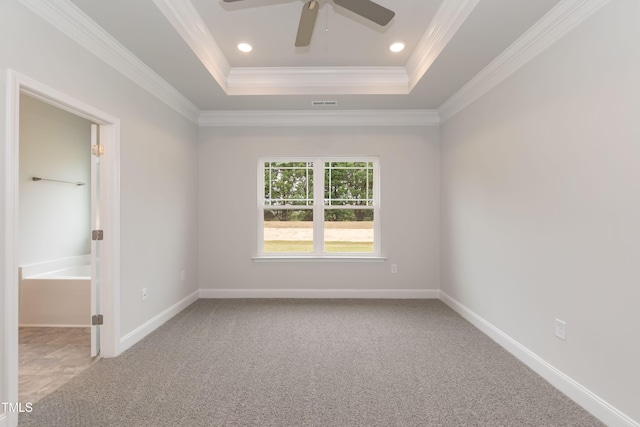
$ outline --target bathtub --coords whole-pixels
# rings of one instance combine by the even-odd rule
[[[77,256],[34,264],[19,266],[19,326],[81,327],[90,326],[91,276],[90,255]]]

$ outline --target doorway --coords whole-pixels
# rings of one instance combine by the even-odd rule
[[[96,133],[92,122],[23,93],[20,97],[19,162],[19,220],[17,260],[19,267],[19,401],[33,403],[50,393],[92,364],[97,359],[98,345],[96,334],[99,326],[91,326],[92,297],[98,294],[91,289],[98,283],[92,278],[91,259],[98,259],[91,244],[92,214],[98,211],[91,206],[97,198],[93,196],[99,189],[92,178],[92,147]]]
[[[19,150],[20,96],[27,95],[99,125],[97,134],[104,149],[101,154],[99,173],[100,187],[99,206],[100,228],[104,231],[102,241],[94,243],[99,245],[101,267],[94,275],[100,283],[99,292],[95,297],[99,300],[103,321],[99,340],[102,357],[113,357],[119,355],[119,274],[120,270],[119,171],[119,120],[85,103],[9,69],[7,75],[8,80],[7,129],[5,145],[7,160],[5,196],[6,218],[4,301],[4,340],[0,356],[3,361],[5,398],[12,404],[20,403],[18,395],[18,359],[19,289],[18,250],[21,239],[19,224]],[[17,425],[18,413],[10,411],[7,415],[9,426]]]

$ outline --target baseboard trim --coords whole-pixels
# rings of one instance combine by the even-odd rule
[[[547,362],[480,316],[444,292],[440,290],[440,299],[451,308],[476,327],[508,351],[554,386],[596,417],[608,426],[613,427],[640,427],[638,423]]]
[[[127,334],[120,338],[119,352],[121,353],[127,350],[174,316],[196,301],[199,297],[199,291],[196,291],[176,303]]]
[[[84,325],[72,324],[19,324],[19,327],[43,327],[70,328],[88,328],[92,326],[89,324]]]
[[[343,299],[347,298],[360,299],[435,299],[439,298],[439,290],[435,289],[200,289],[199,297],[205,299],[255,298],[310,298]]]

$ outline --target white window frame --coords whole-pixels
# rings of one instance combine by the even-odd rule
[[[379,158],[375,156],[362,156],[360,157],[262,157],[258,159],[257,188],[257,256],[252,258],[256,261],[343,261],[383,261],[387,259],[381,255],[381,239],[380,175]],[[312,162],[313,166],[314,186],[313,191],[314,197],[313,208],[313,253],[264,253],[264,219],[265,203],[264,190],[265,186],[264,173],[265,162]],[[374,247],[373,252],[361,253],[348,252],[350,253],[324,253],[324,209],[351,209],[340,206],[324,205],[324,166],[326,162],[365,162],[373,164],[373,203],[372,207],[374,223]],[[277,206],[273,209],[299,209],[304,206]]]

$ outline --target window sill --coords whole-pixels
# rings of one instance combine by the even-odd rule
[[[252,257],[253,262],[300,262],[323,263],[370,263],[383,262],[387,260],[387,257],[375,256],[304,256],[285,255],[281,256],[262,256]]]

